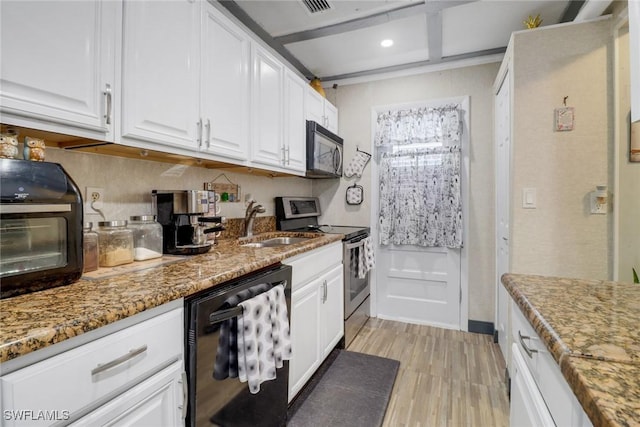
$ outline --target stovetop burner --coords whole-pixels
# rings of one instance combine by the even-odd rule
[[[345,235],[344,241],[356,239],[361,236],[368,236],[371,228],[363,226],[347,226],[323,224],[318,224],[318,218],[321,214],[318,198],[308,197],[276,197],[275,201],[276,207],[276,225],[278,230],[304,232],[316,232],[330,234],[341,234]]]

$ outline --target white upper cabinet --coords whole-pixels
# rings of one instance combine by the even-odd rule
[[[253,135],[252,140],[252,162],[276,166],[282,166],[285,156],[283,142],[283,86],[284,66],[271,55],[259,46],[254,45],[253,53],[252,100]]]
[[[628,1],[629,19],[629,39],[631,79],[631,108],[632,122],[640,121],[640,1]]]
[[[124,18],[122,88],[122,137],[191,149],[195,149],[202,130],[199,120],[200,28],[201,3],[185,0],[157,1],[124,1]]]
[[[307,82],[288,70],[285,73],[284,123],[285,135],[284,145],[285,149],[285,167],[289,169],[303,173],[306,171],[306,129],[304,113],[304,95]]]
[[[0,76],[0,101],[3,123],[34,128],[103,140],[113,140],[116,52],[121,23],[121,3],[117,1],[3,1],[1,5],[0,39],[2,56]]]
[[[337,134],[338,130],[338,109],[334,106],[314,89],[310,86],[307,86],[305,96],[305,112],[306,120],[315,121],[332,132]]]
[[[250,37],[226,18],[206,1],[203,14],[201,109],[204,131],[202,150],[217,155],[243,160],[248,158],[250,130],[250,101],[249,97],[250,81]]]

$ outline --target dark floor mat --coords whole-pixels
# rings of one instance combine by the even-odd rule
[[[382,425],[392,389],[400,363],[395,360],[342,350],[338,355],[335,360],[320,379],[308,396],[295,412],[287,424],[291,427],[343,426],[356,427],[373,427]]]

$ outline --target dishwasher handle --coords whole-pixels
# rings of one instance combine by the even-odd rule
[[[226,309],[219,310],[214,312],[209,315],[209,320],[210,324],[214,324],[220,322],[239,316],[243,313],[243,307],[239,305],[234,307]],[[288,285],[288,281],[285,280],[274,285],[273,287],[280,285],[284,285],[285,290]]]
[[[237,306],[232,308],[220,310],[210,314],[209,319],[210,323],[212,324],[227,320],[240,315],[244,312],[242,306]]]

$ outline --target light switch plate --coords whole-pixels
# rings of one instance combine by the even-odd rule
[[[535,209],[537,206],[536,188],[523,188],[522,205],[523,209]]]

